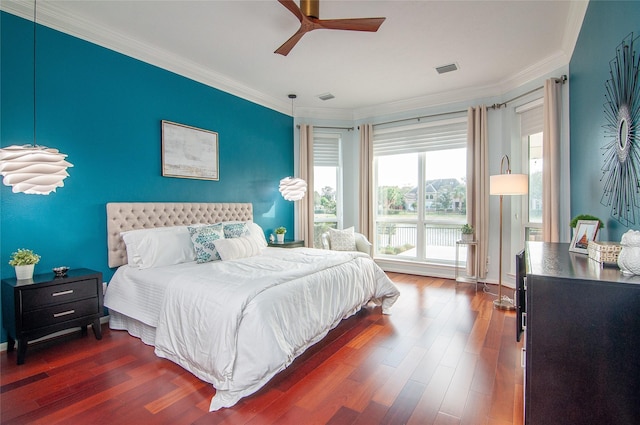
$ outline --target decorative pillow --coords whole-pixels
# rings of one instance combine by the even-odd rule
[[[343,230],[329,229],[330,245],[331,250],[344,251],[356,251],[356,245],[355,240],[354,229],[355,228],[351,227]]]
[[[248,235],[249,231],[247,223],[243,222],[234,222],[230,223],[228,222],[223,223],[224,237],[227,238],[234,238],[246,236]]]
[[[189,226],[188,229],[195,251],[197,263],[202,263],[219,260],[221,259],[214,243],[216,240],[224,238],[223,223],[217,223],[217,224],[194,227]]]
[[[195,251],[189,233],[186,226],[175,226],[134,230],[120,233],[126,245],[128,265],[142,269],[178,264],[195,260]]]
[[[219,239],[213,242],[222,260],[224,261],[249,257],[260,254],[262,249],[259,245],[255,238],[249,236],[241,237],[226,239]]]
[[[253,222],[249,222],[247,225],[249,232],[249,237],[254,238],[260,247],[267,247],[268,244],[265,237],[264,231],[257,223]]]

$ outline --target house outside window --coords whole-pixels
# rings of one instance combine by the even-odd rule
[[[314,204],[314,247],[321,248],[321,235],[330,228],[342,228],[342,186],[341,149],[341,135],[337,133],[327,133],[315,131],[313,147],[314,153],[314,186],[313,190]]]
[[[455,242],[461,238],[460,228],[466,221],[466,152],[467,124],[466,115],[442,120],[434,119],[407,125],[374,126],[373,144],[374,158],[374,218],[375,224],[374,255],[378,257],[425,263],[453,264],[455,260]]]

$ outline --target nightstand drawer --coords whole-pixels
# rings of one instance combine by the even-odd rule
[[[98,286],[95,279],[89,279],[64,284],[41,287],[35,287],[31,289],[21,291],[22,308],[24,312],[44,307],[92,297],[97,297]]]
[[[92,315],[99,313],[99,303],[97,298],[93,298],[69,303],[61,304],[45,308],[24,313],[22,319],[24,328],[32,328],[49,326],[82,317]]]

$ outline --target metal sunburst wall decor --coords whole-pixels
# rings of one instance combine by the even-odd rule
[[[636,223],[636,213],[640,206],[640,136],[637,131],[640,118],[640,86],[639,75],[640,59],[633,47],[638,38],[634,39],[632,33],[617,47],[615,58],[610,61],[610,77],[605,84],[606,88],[604,110],[606,120],[605,129],[605,138],[609,140],[603,148],[604,164],[602,168],[603,174],[601,179],[604,183],[604,190],[601,200],[602,204],[611,208],[611,216],[627,227]]]

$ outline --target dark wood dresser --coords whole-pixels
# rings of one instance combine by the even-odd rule
[[[20,280],[13,278],[2,280],[2,310],[3,324],[8,336],[8,351],[13,351],[15,341],[18,341],[17,364],[24,364],[28,341],[33,340],[63,330],[80,326],[84,335],[88,324],[92,324],[96,339],[101,339],[100,319],[103,313],[102,273],[87,269],[74,269],[69,271],[65,277],[55,277],[53,273],[37,274],[32,279]]]
[[[526,248],[526,279],[517,279],[519,304],[523,302],[525,344],[524,353],[525,377],[524,394],[525,425],[599,425],[608,424],[623,425],[640,424],[640,276],[624,276],[616,266],[602,267],[588,256],[569,252],[569,244],[529,242]]]

